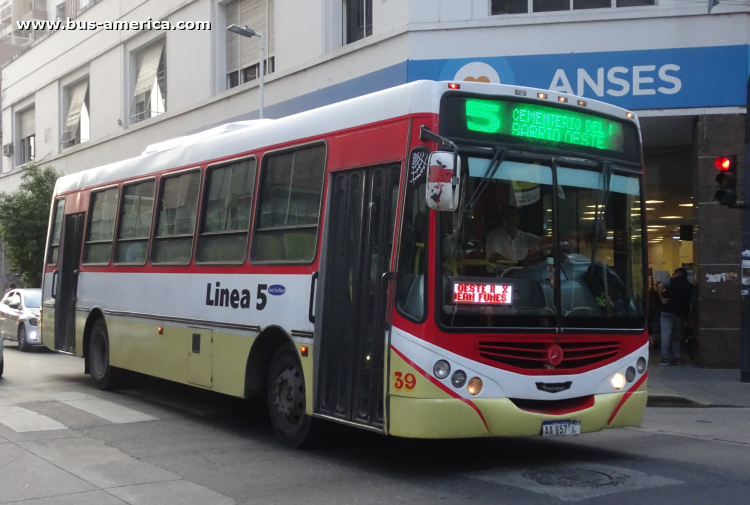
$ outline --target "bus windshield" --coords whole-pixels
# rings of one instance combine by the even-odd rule
[[[442,282],[438,283],[441,323],[447,327],[609,328],[636,329],[643,327],[645,308],[641,183],[639,176],[616,167],[578,168],[506,160],[493,172],[488,158],[464,157],[461,162],[466,167],[459,210],[439,213],[439,260]],[[490,177],[483,189],[476,190],[486,175]]]

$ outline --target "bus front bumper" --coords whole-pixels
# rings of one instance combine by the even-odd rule
[[[581,421],[581,433],[595,432],[610,428],[637,427],[641,425],[648,394],[646,380],[636,391],[593,395],[593,405],[578,411],[556,414],[525,410],[506,398],[480,398],[470,401],[455,398],[437,399],[412,398],[403,396],[390,395],[389,434],[400,437],[433,439],[452,438],[539,436],[542,431],[542,423],[546,421],[562,420]]]

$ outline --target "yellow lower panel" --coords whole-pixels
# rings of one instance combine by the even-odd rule
[[[390,396],[390,435],[411,438],[456,438],[532,436],[540,435],[543,421],[566,419],[581,421],[581,433],[595,432],[608,428],[633,427],[640,426],[648,392],[644,389],[633,393],[619,410],[612,423],[608,424],[611,415],[623,397],[623,393],[595,395],[595,405],[587,409],[563,415],[550,415],[528,412],[520,409],[508,398],[478,399],[473,401],[481,412],[487,424],[488,431],[477,412],[463,401],[458,399],[417,399],[394,396]]]
[[[397,396],[390,396],[389,434],[400,437],[411,438],[471,438],[489,436],[481,419],[473,408],[458,399],[430,399],[408,398]]]

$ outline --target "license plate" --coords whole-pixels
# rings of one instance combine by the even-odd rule
[[[562,420],[560,421],[547,421],[542,423],[542,431],[541,435],[544,437],[553,436],[560,436],[579,435],[581,432],[581,421]]]

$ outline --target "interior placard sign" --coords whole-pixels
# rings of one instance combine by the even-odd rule
[[[508,305],[512,304],[512,285],[494,284],[464,283],[454,283],[454,303],[494,305]]]

